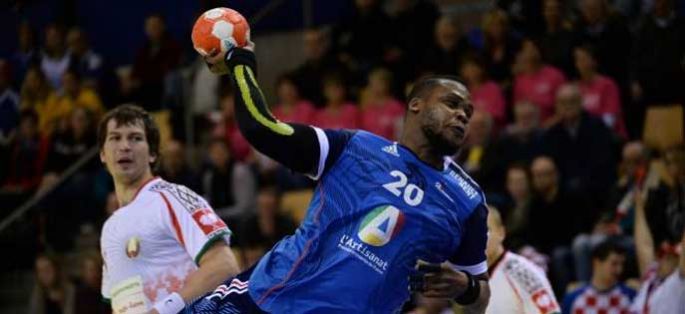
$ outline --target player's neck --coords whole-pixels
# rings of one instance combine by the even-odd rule
[[[615,286],[618,282],[603,280],[596,277],[598,276],[593,276],[591,280],[591,284],[595,290],[602,291],[606,291],[610,289]]]
[[[488,262],[488,267],[490,268],[499,261],[504,254],[505,254],[505,250],[503,246],[504,245],[500,245],[493,251],[492,256],[488,256],[487,260]]]
[[[129,204],[137,194],[140,189],[145,184],[150,181],[153,177],[152,173],[148,170],[145,174],[134,180],[130,182],[120,181],[115,180],[115,193],[120,207],[123,207]]]
[[[422,136],[422,132],[418,131],[405,130],[400,139],[399,143],[409,149],[421,160],[436,169],[443,170],[444,164],[443,155],[437,153],[433,147],[426,138]]]

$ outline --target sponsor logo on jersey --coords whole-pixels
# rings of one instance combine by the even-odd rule
[[[227,228],[225,224],[211,209],[203,208],[204,209],[199,209],[192,213],[193,219],[197,222],[201,229],[206,235],[211,236],[215,233],[219,231],[223,230]]]
[[[369,245],[377,247],[383,246],[390,242],[400,231],[402,229],[404,222],[404,214],[394,206],[388,205],[383,206],[379,206],[365,216],[361,224],[357,235],[361,241]]]
[[[134,236],[127,241],[126,250],[126,255],[131,259],[135,258],[139,255],[140,251],[140,242],[139,238]]]
[[[389,145],[382,148],[382,152],[383,151],[392,155],[396,157],[399,157],[399,151],[398,153],[397,143],[393,143],[392,145]]]
[[[372,248],[357,240],[355,238],[348,235],[342,235],[338,244],[338,247],[350,253],[378,273],[382,275],[387,271],[388,266],[388,262],[382,258],[371,251]]]
[[[474,187],[465,179],[460,175],[454,171],[450,171],[450,175],[457,180],[457,184],[463,191],[467,196],[469,199],[473,199],[478,196],[478,193]]]

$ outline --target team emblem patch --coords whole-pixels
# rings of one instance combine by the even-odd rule
[[[205,234],[209,236],[218,231],[227,228],[225,224],[211,209],[203,208],[195,211],[192,215],[193,219],[197,222],[201,229]]]
[[[130,259],[135,258],[139,255],[140,251],[140,242],[139,238],[134,236],[127,241],[126,250],[126,254]]]

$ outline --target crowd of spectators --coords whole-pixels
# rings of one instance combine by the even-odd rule
[[[617,297],[633,299],[635,292],[615,283],[626,277],[640,278],[648,274],[646,262],[671,253],[682,237],[685,218],[685,165],[683,146],[661,152],[640,142],[647,108],[685,102],[685,20],[674,11],[674,0],[634,1],[585,0],[497,1],[476,26],[462,25],[457,17],[443,14],[431,0],[404,0],[354,0],[354,14],[332,26],[302,31],[304,62],[281,74],[276,83],[276,99],[270,99],[273,114],[281,120],[334,128],[362,129],[396,140],[402,125],[406,91],[418,77],[431,74],[456,75],[471,90],[474,111],[466,144],[454,158],[482,186],[490,203],[501,209],[507,235],[506,248],[522,253],[547,270],[558,297],[562,297],[570,283],[585,281],[588,285],[569,295],[564,304],[573,308],[582,302],[575,298],[586,290],[615,289]],[[279,210],[281,193],[314,186],[310,180],[282,168],[253,150],[238,131],[233,115],[234,94],[226,79],[212,75],[196,56],[184,56],[177,40],[169,35],[162,15],[149,15],[141,27],[148,38],[127,70],[113,71],[102,55],[89,48],[86,28],[51,24],[41,31],[42,43],[29,22],[19,26],[19,49],[0,64],[0,199],[11,210],[36,193],[54,188],[63,173],[95,145],[95,125],[105,110],[124,103],[134,103],[160,115],[158,121],[169,132],[163,143],[159,175],[169,181],[185,185],[203,195],[232,229],[246,267],[282,236],[292,232],[297,222]],[[94,158],[38,203],[36,251],[72,251],[86,224],[98,228],[115,207],[110,179]],[[35,261],[39,279],[34,297],[48,300],[40,306],[69,308],[75,288],[62,281],[53,257],[42,255]],[[194,121],[194,138],[188,138],[185,115]],[[185,145],[199,145],[201,154],[189,154]],[[635,235],[649,233],[649,242]],[[640,252],[652,249],[651,259]],[[600,268],[605,278],[596,278]],[[636,222],[637,213],[645,218]]]

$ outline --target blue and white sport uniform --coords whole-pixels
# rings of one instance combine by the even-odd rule
[[[290,168],[307,174],[318,181],[307,215],[295,233],[282,239],[250,270],[225,282],[220,288],[188,307],[190,313],[249,313],[262,311],[274,313],[391,313],[399,311],[409,296],[409,279],[418,260],[434,263],[449,262],[457,269],[476,275],[486,273],[487,211],[484,195],[476,183],[451,159],[445,158],[443,170],[438,170],[423,162],[408,148],[365,131],[323,130],[311,126],[282,123],[273,118],[268,110],[254,78],[254,56],[250,51],[236,50],[228,62],[237,86],[236,113],[241,131],[256,148]]]

